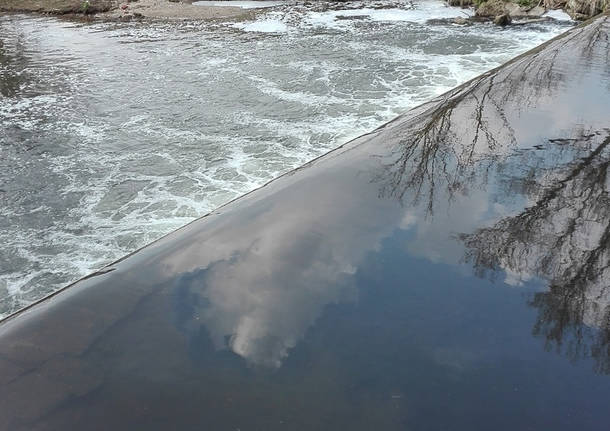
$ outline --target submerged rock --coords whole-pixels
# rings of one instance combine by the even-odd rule
[[[475,5],[473,0],[448,0],[447,3],[451,6],[466,7]]]

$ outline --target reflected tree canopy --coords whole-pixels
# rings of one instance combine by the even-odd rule
[[[540,278],[548,281],[549,289],[534,296],[529,304],[539,310],[533,333],[546,338],[547,348],[564,351],[572,358],[594,356],[599,372],[610,373],[610,209],[608,164],[610,160],[610,132],[605,99],[595,99],[608,91],[608,80],[599,81],[599,76],[610,73],[610,43],[607,30],[610,20],[606,17],[597,23],[555,40],[533,55],[518,58],[498,71],[492,71],[418,109],[405,121],[396,121],[385,126],[393,137],[390,157],[382,157],[382,168],[373,180],[380,184],[380,195],[411,205],[422,204],[428,216],[433,215],[436,203],[445,196],[451,200],[476,188],[484,188],[502,202],[519,201],[516,211],[487,227],[457,237],[467,246],[466,257],[480,276],[494,276],[500,271],[507,273],[507,282],[518,284],[529,279]],[[572,106],[571,101],[581,97],[583,89],[590,92],[590,105]],[[570,76],[571,65],[577,63],[592,75]]]
[[[458,193],[464,193],[478,184],[486,185],[489,172],[516,149],[537,145],[537,139],[556,126],[555,122],[565,118],[540,115],[537,119],[530,118],[532,111],[544,112],[553,110],[559,96],[567,93],[566,87],[573,78],[570,74],[573,62],[581,62],[593,68],[598,63],[609,65],[610,45],[605,28],[610,21],[607,17],[598,23],[550,42],[548,46],[531,55],[520,57],[498,70],[493,70],[446,94],[410,112],[407,119],[399,119],[385,126],[388,130],[393,149],[389,157],[384,157],[383,168],[374,180],[381,184],[380,195],[403,201],[408,198],[413,203],[425,202],[429,213],[433,213],[435,197],[439,187],[445,188],[450,199]],[[591,106],[592,114],[599,107]],[[573,129],[583,125],[571,124]],[[567,119],[567,123],[574,122],[574,118]],[[539,136],[531,131],[537,129]]]
[[[554,171],[540,170],[538,175],[525,181],[519,177],[514,181],[523,187],[523,192],[533,203],[517,215],[504,218],[490,227],[459,236],[468,248],[467,260],[473,263],[476,270],[480,275],[498,270],[504,270],[520,281],[535,277],[541,277],[549,281],[549,290],[535,294],[530,304],[539,310],[534,333],[545,337],[548,348],[564,349],[573,358],[591,355],[596,359],[599,371],[610,374],[610,206],[608,166],[610,162],[610,132],[605,132],[582,138],[593,146],[593,151],[586,157],[575,160]]]

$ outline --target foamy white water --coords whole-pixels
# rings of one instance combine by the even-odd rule
[[[234,7],[239,7],[245,9],[265,8],[284,5],[290,2],[276,1],[267,1],[263,0],[251,1],[210,1],[205,0],[193,2],[193,5],[203,6]]]
[[[566,25],[546,24],[501,28],[483,24],[464,27],[451,24],[426,24],[427,19],[463,16],[469,11],[445,7],[441,2],[395,3],[383,10],[351,2],[334,10],[321,10],[319,5],[273,6],[252,21],[209,24],[112,24],[78,25],[50,19],[19,16],[0,17],[0,242],[0,315],[6,315],[111,262],[277,176],[304,163],[385,122],[404,111],[522,53],[567,29]]]
[[[567,13],[562,10],[548,10],[543,16],[559,21],[565,21],[569,22],[573,20],[572,19]]]

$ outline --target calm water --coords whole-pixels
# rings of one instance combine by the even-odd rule
[[[54,19],[19,16],[0,16],[0,244],[0,316],[6,315],[136,249],[232,199],[386,121],[409,108],[523,52],[564,31],[568,24],[550,24],[502,29],[489,25],[461,26],[425,24],[429,18],[464,15],[462,10],[446,8],[435,2],[421,2],[412,7],[321,12],[297,6],[272,9],[256,20],[213,24],[75,24]]]

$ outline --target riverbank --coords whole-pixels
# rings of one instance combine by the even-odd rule
[[[104,20],[129,21],[134,19],[203,20],[253,16],[255,9],[245,9],[240,7],[208,5],[194,5],[192,0],[127,0],[123,1],[115,0],[0,0],[0,12],[27,13],[35,13],[64,16],[87,20],[99,19]],[[519,0],[515,1],[495,0],[480,1],[476,0],[446,0],[447,5],[475,9],[475,20],[492,20],[501,25],[509,24],[514,20],[539,19],[549,10],[564,10],[573,20],[585,20],[610,8],[610,0],[539,0]],[[338,2],[319,2],[331,5]]]
[[[534,19],[539,18],[546,12],[550,10],[562,10],[568,14],[573,20],[585,20],[590,18],[610,9],[610,0],[496,0],[447,0],[447,4],[452,6],[471,7],[475,8],[475,16],[479,18],[495,20],[498,24],[507,25],[514,19]]]
[[[142,18],[155,19],[199,20],[220,19],[242,17],[248,17],[252,15],[252,10],[247,10],[241,7],[225,6],[211,6],[193,5],[191,0],[176,2],[178,1],[158,0],[140,0],[127,3],[119,2],[117,7],[103,14],[102,17],[106,19],[117,20],[126,20]]]
[[[162,0],[128,0],[123,2],[114,0],[0,0],[0,12],[19,13],[35,13],[68,17],[87,20],[95,19],[125,21],[144,19],[189,20],[203,20],[248,17],[252,15],[254,11],[238,7],[226,6],[207,6],[193,5],[191,0],[176,1]]]

